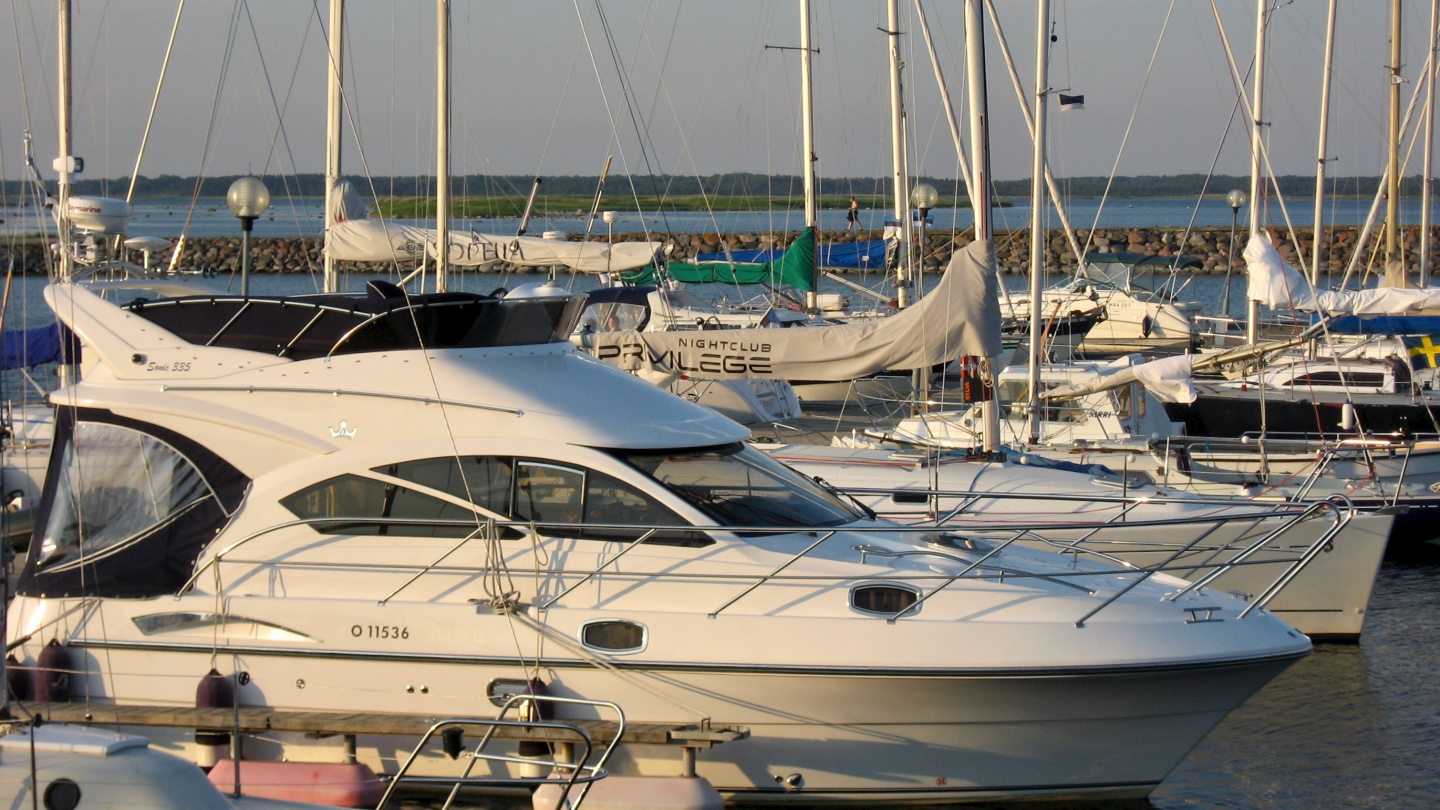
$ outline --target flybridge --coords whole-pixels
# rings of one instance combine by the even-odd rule
[[[584,297],[509,300],[467,293],[445,293],[405,296],[396,289],[372,282],[368,296],[327,295],[288,297],[195,296],[130,302],[123,308],[193,344],[247,350],[299,360],[327,356],[408,349],[484,348],[566,342],[583,306]]]

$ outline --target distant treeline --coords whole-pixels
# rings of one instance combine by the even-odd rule
[[[731,173],[707,176],[633,176],[634,193],[650,197],[709,195],[723,197],[794,197],[802,194],[799,176]],[[1248,177],[1212,176],[1207,187],[1204,174],[1116,177],[1110,190],[1112,198],[1193,197],[1205,189],[1209,194],[1222,195],[1232,188],[1248,189]],[[453,193],[464,196],[507,197],[528,195],[534,175],[471,175],[452,178]],[[401,177],[352,178],[363,196],[393,197],[422,197],[434,194],[433,176],[405,176]],[[135,195],[142,197],[187,197],[196,192],[196,178],[165,175],[139,178]],[[887,194],[888,178],[823,178],[820,191],[827,196],[867,196]],[[265,177],[273,196],[322,196],[324,187],[323,174],[303,174]],[[594,197],[599,181],[598,176],[544,176],[540,194]],[[1339,177],[1327,182],[1327,193],[1345,196],[1373,196],[1380,180],[1374,177]],[[1108,181],[1103,177],[1056,178],[1063,192],[1072,197],[1100,197]],[[85,180],[76,183],[77,194],[123,195],[129,179]],[[1314,176],[1286,175],[1277,179],[1282,193],[1288,196],[1309,196],[1314,190]],[[236,175],[205,178],[198,189],[201,197],[223,197]],[[1027,197],[1029,180],[995,181],[994,192],[998,197]],[[612,174],[604,187],[607,199],[630,197],[632,180]],[[0,180],[0,194],[12,202],[22,191],[21,180]],[[924,178],[947,197],[956,192],[957,182],[954,178]],[[1402,192],[1411,196],[1420,194],[1420,177],[1405,178]]]

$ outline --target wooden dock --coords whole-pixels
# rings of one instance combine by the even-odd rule
[[[365,735],[392,735],[419,738],[436,723],[457,717],[314,711],[288,711],[257,707],[223,708],[198,708],[152,705],[125,705],[69,703],[33,703],[12,701],[11,708],[18,719],[36,715],[47,721],[110,726],[193,728],[251,733],[279,731],[304,733],[316,736]],[[749,729],[690,724],[626,723],[619,744],[675,746],[704,750],[720,743],[748,738]],[[557,742],[575,742],[578,738],[567,729],[549,727],[497,726],[494,739]],[[614,740],[620,724],[612,721],[561,719],[556,721],[581,729],[598,745]],[[489,718],[472,718],[479,725]]]

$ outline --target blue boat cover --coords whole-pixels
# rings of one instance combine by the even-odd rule
[[[1408,315],[1361,316],[1347,316],[1338,318],[1331,322],[1327,328],[1329,332],[1350,335],[1383,335],[1390,336],[1413,335],[1433,335],[1440,334],[1440,316]],[[1320,316],[1312,314],[1312,323],[1318,322]]]
[[[831,243],[817,247],[817,265],[821,267],[880,270],[885,268],[886,240],[870,240],[851,243]],[[733,261],[737,263],[761,263],[777,260],[785,251],[769,250],[731,251],[728,258],[725,253],[711,253],[699,254],[696,258],[697,263]]]
[[[62,340],[59,327],[56,323],[47,326],[26,330],[15,330],[3,332],[3,370],[26,368],[49,362],[60,362],[63,358]],[[73,357],[79,359],[79,343],[67,329],[66,334]]]

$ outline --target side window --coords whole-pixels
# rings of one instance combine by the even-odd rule
[[[518,460],[507,457],[449,457],[402,462],[374,468],[375,472],[414,482],[418,486],[444,492],[514,521],[548,524],[611,524],[647,526],[682,526],[689,525],[672,511],[618,478],[591,470],[539,460]],[[417,492],[359,476],[342,476],[291,496],[284,504],[301,517],[451,517],[452,513],[462,513],[461,520],[474,519],[462,510]],[[701,532],[676,530],[655,533],[647,543],[700,546],[715,542]],[[626,541],[635,539],[643,533],[632,529],[586,529],[580,537]],[[323,523],[321,531],[357,533],[365,530],[349,520],[341,529]],[[416,535],[413,527],[390,527],[387,533]],[[523,536],[517,527],[505,527],[502,537]],[[378,533],[373,525],[364,533]]]
[[[424,487],[446,493],[469,502],[500,516],[511,515],[510,500],[514,467],[513,460],[507,457],[442,457],[397,463],[375,468],[374,471],[413,482]]]
[[[585,524],[624,524],[640,526],[682,526],[687,524],[674,512],[618,479],[600,472],[590,471],[588,475],[585,500]],[[651,536],[647,543],[698,547],[713,544],[713,539],[697,531],[663,530]],[[643,535],[644,530],[591,528],[584,531],[587,538],[632,541]]]
[[[514,517],[518,520],[548,523],[576,523],[582,521],[585,484],[585,471],[548,463],[523,461],[516,464],[516,479],[514,503]]]
[[[386,535],[418,537],[463,537],[475,531],[475,515],[468,510],[406,488],[355,475],[343,475],[319,483],[282,499],[281,504],[301,519],[330,518],[334,520],[311,524],[313,529],[324,534]],[[444,526],[410,525],[379,522],[384,520],[425,519],[464,521],[466,525]]]

